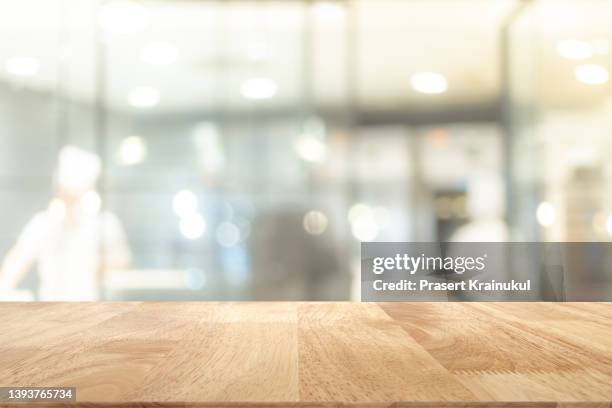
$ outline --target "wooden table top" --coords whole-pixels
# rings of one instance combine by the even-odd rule
[[[132,302],[128,303],[0,303],[0,386],[76,387],[79,406],[95,407],[126,403],[122,407],[283,406],[335,407],[360,403],[364,406],[422,406],[434,407],[471,406],[478,400],[488,407],[514,406],[569,407],[572,401],[600,402],[591,406],[609,407],[612,400],[612,303],[267,303]],[[55,406],[36,404],[39,408]]]

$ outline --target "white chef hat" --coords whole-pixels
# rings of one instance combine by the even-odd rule
[[[94,189],[101,170],[101,163],[98,156],[74,146],[69,145],[62,148],[60,152],[57,173],[57,179],[58,187],[62,190],[77,192],[82,192]]]

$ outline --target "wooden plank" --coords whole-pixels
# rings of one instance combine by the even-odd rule
[[[0,303],[3,328],[0,332],[0,386],[76,386],[79,404],[65,406],[100,407],[110,406],[133,407],[291,406],[322,407],[364,406],[381,407],[597,407],[610,406],[612,395],[612,304],[556,303],[293,303],[284,302],[228,303],[133,302],[129,303]],[[63,406],[59,404],[35,404],[39,408]]]
[[[333,305],[302,305],[299,310],[300,324],[299,330],[300,348],[300,399],[307,401],[331,401],[338,400],[351,402],[368,401],[423,401],[454,400],[459,401],[474,400],[474,396],[420,346],[374,304],[358,304],[341,307]],[[345,313],[349,306],[353,313]]]
[[[183,331],[182,338],[167,357],[145,376],[142,388],[127,394],[127,400],[150,401],[250,401],[254,402],[269,401],[298,401],[297,323],[296,304],[286,303],[229,303],[211,305],[199,321],[194,321],[191,327]]]
[[[612,337],[612,326],[600,325],[600,315],[587,318],[579,314],[572,314],[555,304],[528,303],[420,303],[416,304],[382,304],[383,309],[399,322],[406,331],[448,370],[456,374],[458,379],[481,400],[576,401],[612,401],[612,349],[609,344]],[[601,305],[596,305],[595,310],[600,310]]]

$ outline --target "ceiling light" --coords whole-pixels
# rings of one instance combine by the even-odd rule
[[[538,223],[542,226],[547,227],[551,226],[555,223],[556,217],[556,212],[555,207],[551,203],[547,202],[543,202],[538,205],[536,212],[536,216]]]
[[[247,99],[258,100],[262,100],[272,98],[276,93],[278,88],[276,82],[270,79],[266,78],[254,78],[246,80],[242,85],[241,88],[241,93],[243,97]]]
[[[140,56],[143,62],[152,65],[169,65],[175,62],[178,58],[179,51],[177,47],[170,43],[166,42],[160,42],[156,43],[152,43],[145,46],[141,51]]]
[[[177,216],[182,217],[187,217],[192,214],[196,212],[198,208],[198,199],[195,193],[188,190],[184,190],[179,192],[174,196],[172,206],[173,204],[173,209]]]
[[[575,72],[575,78],[580,82],[589,85],[597,85],[606,83],[609,79],[609,74],[608,70],[604,67],[600,65],[596,64],[583,64],[576,67]]]
[[[371,207],[362,203],[356,203],[349,209],[348,218],[351,225],[351,231],[354,237],[360,241],[373,241],[378,235],[380,226],[376,218],[376,215],[380,216],[383,214],[376,214],[376,212],[381,213],[381,208],[377,208],[377,211],[373,211]]]
[[[305,161],[316,163],[324,161],[327,155],[327,147],[324,141],[319,138],[314,137],[310,136],[303,136],[298,139],[295,144],[295,150],[299,157]]]
[[[119,158],[122,165],[129,166],[134,165],[140,163],[145,159],[146,155],[146,145],[143,139],[136,136],[132,136],[124,139],[121,143],[119,150]]]
[[[374,240],[378,235],[379,231],[378,226],[376,222],[373,217],[369,216],[362,216],[357,219],[352,225],[351,231],[353,235],[357,240],[365,242]]]
[[[304,215],[303,220],[303,226],[306,232],[312,235],[319,235],[323,233],[327,229],[328,223],[328,219],[326,215],[322,212],[317,210],[311,210]]]
[[[594,49],[592,45],[588,42],[575,39],[567,39],[558,42],[557,46],[557,50],[560,55],[565,58],[573,60],[578,60],[587,59],[593,56]]]
[[[107,31],[113,33],[124,34],[140,32],[145,29],[148,23],[148,17],[144,8],[140,5],[130,1],[122,0],[117,0],[106,4],[101,12],[99,20],[101,26]]]
[[[186,239],[193,240],[199,239],[205,233],[207,225],[205,220],[199,213],[193,213],[181,218],[179,225],[180,232]]]
[[[363,216],[370,216],[371,212],[371,208],[367,205],[362,203],[356,203],[349,209],[348,214],[348,219],[351,224],[355,223],[357,220]]]
[[[428,94],[437,94],[444,93],[448,88],[448,84],[446,78],[442,75],[438,73],[432,72],[420,72],[413,75],[411,79],[411,83],[413,88],[418,92]]]
[[[148,87],[139,87],[131,90],[128,96],[128,102],[131,106],[141,108],[147,108],[152,107],[158,104],[160,100],[160,92],[156,88]]]
[[[5,68],[6,72],[10,74],[15,76],[26,77],[35,75],[38,72],[40,65],[39,61],[35,58],[27,56],[15,56],[8,59],[5,64]]]

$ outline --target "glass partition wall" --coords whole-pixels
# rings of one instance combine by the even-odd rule
[[[115,270],[106,288],[109,297],[200,299],[328,299],[349,297],[351,276],[341,252],[356,250],[347,233],[345,211],[349,198],[346,192],[348,116],[346,110],[346,59],[347,11],[344,3],[327,3],[316,6],[301,2],[139,2],[137,13],[147,26],[129,36],[104,27],[106,58],[105,90],[111,110],[107,113],[108,131],[105,145],[107,161],[106,195],[108,208],[124,221],[134,257],[130,271]]]
[[[610,31],[604,17],[611,7],[604,1],[375,0],[291,1],[21,0],[0,2],[0,156],[0,206],[3,222],[0,244],[5,269],[22,272],[18,285],[0,292],[8,299],[40,299],[73,279],[67,271],[88,271],[89,277],[76,279],[74,286],[88,288],[79,299],[219,300],[359,300],[360,241],[498,241],[607,240],[611,230],[606,187],[607,110]]]
[[[612,133],[610,114],[612,92],[608,75],[612,65],[612,29],[606,18],[612,11],[612,4],[605,1],[558,1],[541,0],[524,3],[508,29],[508,90],[510,97],[509,126],[511,205],[510,219],[514,228],[514,240],[556,242],[590,242],[609,241],[612,236],[612,221],[609,186],[610,166],[608,158]],[[611,267],[609,254],[595,246],[585,247],[565,253],[564,266],[579,272],[570,275],[557,272],[557,286],[580,294],[577,298],[609,294],[612,286],[607,272]],[[557,298],[565,299],[561,293]]]
[[[564,241],[608,241],[612,233],[607,178],[610,172],[607,157],[612,129],[610,125],[610,98],[612,94],[609,81],[609,73],[611,61],[612,31],[605,17],[612,12],[612,4],[605,1],[542,1],[528,2],[515,20],[511,30],[509,69],[512,74],[509,90],[513,97],[513,182],[516,187],[514,198],[517,236],[525,240]],[[535,212],[538,223],[534,224],[531,217]]]

